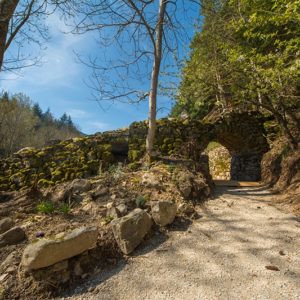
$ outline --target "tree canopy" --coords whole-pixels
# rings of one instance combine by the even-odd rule
[[[173,111],[173,115],[177,115],[186,110],[191,117],[203,117],[214,109],[219,108],[223,110],[238,109],[254,109],[266,111],[274,116],[282,128],[284,133],[290,141],[291,146],[296,147],[299,137],[300,124],[299,120],[300,88],[300,1],[282,0],[258,1],[248,0],[204,0],[201,13],[204,19],[200,30],[195,36],[191,46],[191,54],[182,72],[182,79]]]

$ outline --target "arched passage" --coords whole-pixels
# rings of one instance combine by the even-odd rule
[[[205,153],[208,157],[209,168],[210,176],[211,174],[213,180],[230,180],[231,178],[231,162],[232,158],[230,153],[227,148],[220,144],[214,141],[213,141],[211,142],[210,142],[205,150]]]
[[[197,161],[201,159],[201,155],[205,150],[210,142],[215,141],[227,148],[232,158],[230,174],[232,180],[245,181],[259,181],[261,176],[260,165],[263,154],[268,151],[269,147],[265,137],[263,124],[264,120],[258,112],[250,113],[237,113],[231,112],[224,116],[219,117],[213,120],[183,120],[171,118],[162,119],[158,121],[155,148],[158,156],[177,156],[190,159]],[[131,125],[129,129],[129,161],[133,162],[139,160],[145,154],[145,138],[147,134],[147,122],[138,122]]]

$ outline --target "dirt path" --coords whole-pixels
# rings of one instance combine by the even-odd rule
[[[202,216],[184,231],[171,231],[166,241],[159,244],[160,237],[149,242],[147,248],[138,251],[136,256],[108,271],[100,273],[97,278],[93,278],[86,286],[77,288],[69,299],[97,299],[106,300],[120,299],[124,300],[145,299],[154,300],[163,299],[194,300],[217,299],[273,299],[300,299],[300,222],[294,216],[281,212],[274,207],[270,206],[271,196],[268,191],[258,188],[250,188],[236,189],[235,188],[218,188],[218,197],[214,200],[209,201],[199,212]],[[277,267],[280,271],[268,270],[265,266]]]

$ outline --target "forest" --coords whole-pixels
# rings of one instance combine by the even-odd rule
[[[48,108],[44,113],[38,103],[32,103],[26,95],[22,94],[9,95],[8,93],[4,92],[0,97],[0,156],[8,156],[25,147],[33,147],[40,148],[45,146],[54,141],[69,139],[76,136],[80,136],[81,134],[69,115],[65,113],[58,119],[56,119]]]

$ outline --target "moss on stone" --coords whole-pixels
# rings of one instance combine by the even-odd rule
[[[38,186],[41,187],[49,187],[54,185],[54,182],[50,180],[44,179],[40,179],[38,182]]]
[[[141,156],[141,152],[137,150],[130,150],[128,154],[128,157],[130,161],[134,162],[140,158]]]

